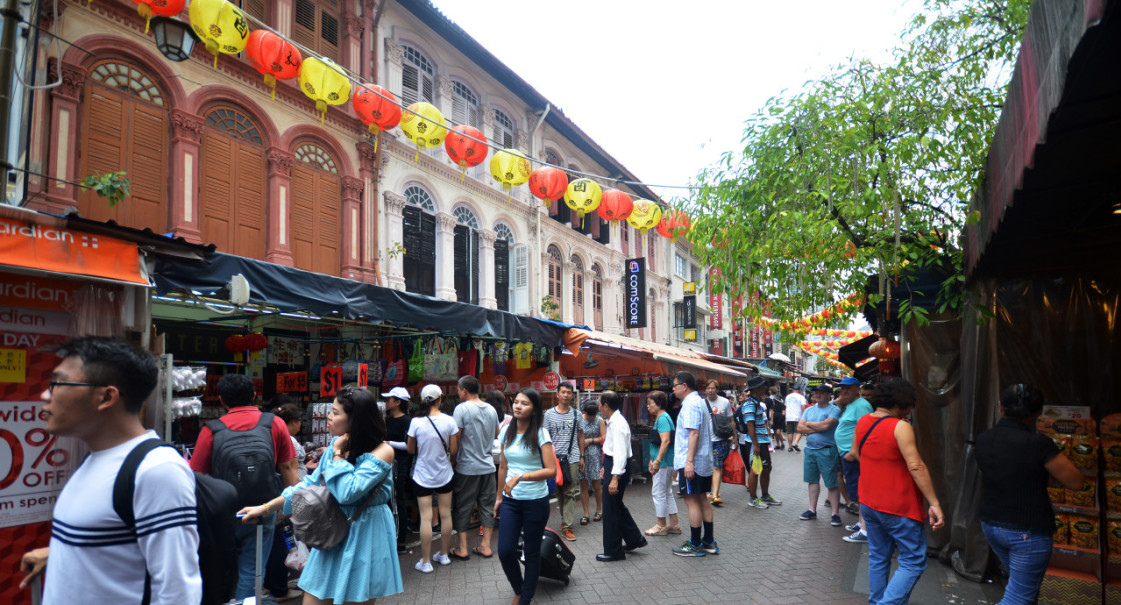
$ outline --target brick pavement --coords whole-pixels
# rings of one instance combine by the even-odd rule
[[[650,546],[630,554],[625,562],[599,563],[593,558],[601,549],[601,529],[598,523],[575,527],[578,541],[568,543],[577,556],[569,587],[544,579],[539,582],[536,602],[564,604],[623,603],[671,604],[728,602],[773,605],[808,603],[851,605],[868,603],[867,546],[844,543],[844,527],[832,527],[822,502],[817,521],[801,521],[796,517],[808,507],[807,492],[802,479],[802,453],[775,452],[771,493],[784,504],[764,511],[748,507],[746,491],[742,486],[726,486],[721,490],[725,504],[715,510],[715,530],[722,554],[697,558],[673,557],[670,550],[683,536],[649,537]],[[405,592],[379,603],[432,605],[446,603],[508,604],[513,596],[497,558],[485,559],[473,555],[469,562],[454,561],[449,567],[436,566],[435,574],[421,574],[413,568],[420,555],[414,551],[400,556]],[[949,568],[932,559],[910,602],[920,605],[979,603],[995,603],[1001,590],[960,579]],[[627,489],[626,502],[641,529],[649,528],[655,522],[648,484],[637,481]],[[554,503],[550,527],[559,525],[559,514]],[[688,525],[683,500],[678,499],[683,524]],[[856,516],[841,512],[845,525],[854,522]],[[469,544],[479,542],[474,531]]]

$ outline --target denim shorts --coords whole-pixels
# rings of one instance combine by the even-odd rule
[[[828,446],[823,448],[813,449],[805,448],[803,482],[810,484],[817,483],[820,477],[828,489],[834,489],[838,487],[837,473],[839,460],[836,447]]]

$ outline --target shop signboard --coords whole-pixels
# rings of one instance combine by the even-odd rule
[[[540,392],[546,390],[544,381],[531,381],[531,388],[532,388]]]
[[[713,291],[713,286],[716,282],[719,276],[719,270],[716,268],[711,268],[709,272],[709,277],[708,281],[709,287],[709,305],[710,309],[709,322],[709,328],[712,330],[719,330],[723,329],[723,316],[722,295]]]
[[[555,372],[546,372],[544,379],[544,385],[545,389],[550,390],[554,390],[558,388],[560,383],[560,376]]]
[[[298,392],[305,393],[308,389],[307,376],[307,372],[285,372],[276,374],[276,393]]]
[[[696,299],[695,295],[687,295],[683,297],[683,327],[687,329],[695,329],[697,324],[696,319]]]
[[[503,375],[496,375],[494,378],[495,387],[500,391],[504,391],[507,390],[508,382],[507,378]]]
[[[342,366],[321,366],[320,383],[320,397],[334,397],[342,387]]]
[[[645,258],[628,259],[625,263],[624,288],[624,309],[625,325],[627,329],[645,328],[647,324],[646,301]]]
[[[583,381],[583,391],[593,391],[597,390],[596,385],[596,379],[592,378],[584,378]]]
[[[505,389],[505,392],[518,392],[521,388],[520,383],[516,382],[508,382]]]

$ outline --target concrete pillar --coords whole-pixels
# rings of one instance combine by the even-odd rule
[[[397,244],[403,245],[403,210],[407,202],[405,196],[399,193],[387,190],[382,193],[385,204],[386,228],[386,241],[388,247]],[[403,254],[398,254],[387,255],[386,262],[387,269],[386,282],[387,287],[402,291],[406,289],[403,271]]]
[[[574,294],[573,277],[576,267],[575,263],[569,261],[562,264],[562,292],[563,292],[561,305],[562,309],[562,321],[566,323],[573,323],[573,298]]]
[[[455,288],[454,253],[454,228],[458,222],[454,216],[445,212],[437,212],[436,217],[436,240],[435,279],[436,285],[435,294],[437,298],[454,301],[457,299]]]
[[[377,199],[378,187],[376,180],[378,156],[372,144],[363,141],[356,144],[360,160],[360,176],[363,182],[363,194],[361,202],[360,261],[364,281],[371,283],[376,283],[377,272],[375,265],[379,256],[379,233]]]
[[[202,243],[199,221],[199,209],[198,198],[200,169],[199,164],[201,138],[205,124],[204,118],[179,109],[171,109],[170,116],[172,128],[170,177],[171,181],[170,210],[170,231],[192,243]]]
[[[47,174],[53,179],[47,181],[44,211],[62,214],[69,206],[77,206],[78,188],[70,184],[78,180],[78,156],[79,138],[78,123],[80,119],[79,107],[87,71],[80,66],[64,63],[60,66],[53,60],[49,65],[51,81],[61,77],[61,84],[50,91],[51,103],[51,124],[47,157]]]
[[[495,232],[488,229],[477,231],[480,239],[480,269],[478,277],[479,283],[479,305],[485,308],[492,309],[497,309],[497,302],[495,288],[495,251],[494,246],[497,236]],[[511,276],[515,268],[509,267]]]
[[[260,217],[267,220],[266,253],[265,261],[288,266],[294,266],[294,258],[291,251],[291,169],[295,156],[284,148],[273,147],[267,150],[268,192],[267,217]]]
[[[364,180],[353,177],[347,176],[342,178],[342,198],[341,202],[342,222],[342,249],[341,268],[342,276],[354,280],[363,281],[363,269],[361,260],[362,246],[361,238],[362,232],[362,222],[361,211]]]

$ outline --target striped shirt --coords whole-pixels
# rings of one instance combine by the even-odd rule
[[[689,429],[695,430],[699,432],[696,448],[693,460],[695,474],[703,476],[709,476],[713,475],[712,435],[708,409],[698,392],[694,391],[683,399],[677,422],[674,447],[674,469],[684,469],[688,459]]]
[[[761,443],[771,443],[770,435],[767,426],[767,414],[766,409],[759,401],[749,395],[740,409],[742,421],[745,426],[750,422],[755,423],[755,435],[753,440],[751,436],[746,436],[748,441]]]
[[[94,605],[138,602],[143,590],[146,569],[152,575],[152,605],[197,603],[201,601],[201,584],[197,556],[198,543],[194,476],[187,464],[173,449],[162,447],[148,453],[137,470],[134,500],[135,531],[122,522],[113,509],[112,492],[117,473],[127,454],[140,442],[157,436],[150,431],[119,446],[90,454],[67,482],[54,506],[50,550],[43,600],[44,605],[59,605],[80,602]]]

